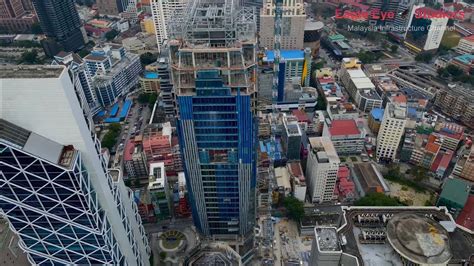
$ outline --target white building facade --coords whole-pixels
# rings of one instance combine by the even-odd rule
[[[309,188],[310,198],[313,203],[318,203],[330,201],[334,199],[334,189],[336,185],[337,175],[338,169],[339,171],[340,160],[332,143],[328,137],[314,137],[309,139],[309,149],[306,173],[306,177],[309,182]]]
[[[0,193],[0,202],[5,216],[14,232],[18,234],[21,246],[28,254],[31,264],[68,264],[149,265],[150,248],[131,192],[124,184],[119,170],[107,169],[107,163],[102,156],[100,142],[93,132],[93,125],[84,116],[66,68],[62,66],[37,66],[31,67],[16,66],[1,68],[0,79],[3,98],[0,113],[1,123],[10,125],[21,134],[6,134],[0,138],[2,148],[0,154],[17,157],[21,153],[21,157],[29,161],[14,167],[14,160],[0,160],[1,169],[10,169],[8,178],[3,173],[0,178],[0,188],[10,190]],[[16,180],[23,182],[19,173],[27,173],[31,176],[23,186],[14,185]],[[30,202],[21,197],[22,189],[26,190],[27,195],[36,195]],[[95,242],[86,241],[81,242],[83,236]],[[37,215],[39,219],[29,221],[33,215]],[[22,142],[15,136],[26,136]]]
[[[151,0],[150,3],[151,5],[152,15],[155,27],[155,31],[158,48],[158,52],[160,52],[165,40],[169,39],[168,38],[168,22],[171,17],[182,13],[188,1],[186,0]]]
[[[396,159],[397,150],[399,146],[402,136],[403,136],[406,123],[406,106],[402,105],[398,105],[393,103],[388,103],[385,110],[384,115],[379,131],[377,138],[377,143],[376,156],[378,161],[382,160],[391,161]]]

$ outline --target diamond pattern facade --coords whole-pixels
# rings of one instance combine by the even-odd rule
[[[105,216],[98,203],[94,189],[91,185],[87,171],[81,161],[80,153],[76,151],[73,159],[68,168],[43,160],[5,143],[0,142],[0,207],[2,215],[8,219],[12,228],[21,238],[20,244],[28,253],[32,264],[48,265],[59,264],[115,264],[119,262],[123,265],[123,259]]]

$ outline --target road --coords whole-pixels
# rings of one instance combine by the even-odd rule
[[[129,139],[137,135],[142,135],[149,119],[151,111],[147,104],[143,105],[144,107],[140,104],[136,102],[136,100],[132,98],[135,101],[131,108],[128,115],[125,120],[120,133],[118,140],[114,149],[116,151],[116,155],[118,154],[122,154],[125,146]],[[118,163],[118,165],[122,165],[122,158]]]

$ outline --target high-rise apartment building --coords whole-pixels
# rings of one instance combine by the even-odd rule
[[[92,52],[84,58],[89,78],[92,80],[92,85],[94,89],[95,95],[101,105],[106,106],[116,101],[118,97],[122,96],[129,92],[131,88],[139,83],[139,75],[142,70],[139,55],[128,52],[123,46],[112,43],[107,43],[105,44],[96,46]]]
[[[309,148],[306,172],[306,177],[309,183],[309,193],[311,201],[315,203],[318,203],[330,201],[334,199],[334,190],[336,185],[338,169],[339,171],[340,160],[334,147],[331,140],[327,137],[314,137],[309,139]]]
[[[76,51],[84,47],[85,41],[81,29],[82,25],[77,11],[75,7],[75,1],[71,0],[32,0],[41,25],[41,27],[45,35],[61,46],[64,51]],[[58,51],[51,54],[55,55]]]
[[[100,14],[109,15],[118,15],[122,12],[123,12],[126,6],[124,5],[124,1],[122,0],[97,0],[96,2],[98,10]]]
[[[395,160],[397,152],[402,136],[403,136],[406,122],[406,106],[392,103],[387,103],[384,113],[383,119],[381,124],[377,138],[377,142],[376,155],[378,161],[382,160],[385,161],[391,161]]]
[[[374,19],[371,15],[369,22],[370,25],[384,26],[384,30],[388,32],[395,33],[399,33],[404,34],[404,33],[409,21],[409,14],[412,7],[415,1],[413,0],[383,0],[379,1],[374,1],[371,5],[371,10],[378,10],[378,19]],[[382,20],[381,12],[385,12],[385,14],[392,13],[395,15],[389,18],[385,16]]]
[[[300,160],[301,146],[301,141],[303,132],[300,126],[296,117],[292,116],[284,116],[283,121],[284,131],[283,129],[282,140],[283,146],[286,153],[287,160]]]
[[[195,226],[206,236],[239,241],[236,249],[245,262],[251,257],[253,246],[252,230],[255,223],[256,147],[256,138],[257,128],[255,111],[256,87],[256,40],[254,15],[252,10],[240,7],[237,1],[196,0],[187,6],[184,16],[174,18],[171,25],[173,35],[169,42],[172,76],[177,102],[178,133],[183,157],[183,162]]]
[[[306,17],[303,0],[283,0],[283,14],[281,30],[281,50],[299,50],[303,49],[304,39],[304,32]],[[259,46],[273,50],[274,44],[274,36],[275,0],[265,0],[260,15],[260,31]]]
[[[35,14],[31,12],[33,10],[30,8],[31,2],[23,0],[0,0],[0,29],[4,30],[11,33],[21,33],[28,32],[33,24],[33,23],[37,22],[37,18]]]
[[[242,0],[243,4],[244,7],[253,8],[255,8],[257,30],[257,32],[260,32],[260,13],[264,3],[264,0]]]
[[[88,74],[86,65],[83,59],[77,54],[70,52],[65,52],[63,51],[54,56],[54,61],[53,59],[52,65],[64,65],[68,68],[70,76],[79,99],[82,108],[87,114],[92,116],[98,113],[102,108],[97,98],[89,75]]]
[[[161,51],[164,41],[168,39],[168,23],[170,19],[174,16],[178,16],[183,15],[183,11],[188,1],[189,0],[151,0],[150,2],[155,29],[156,39],[157,41],[158,51]]]
[[[13,66],[0,69],[3,99],[0,117],[0,210],[20,239],[20,245],[27,253],[31,264],[38,265],[60,264],[91,265],[95,264],[122,265],[149,265],[150,248],[136,207],[129,190],[124,184],[119,171],[107,169],[107,163],[101,154],[100,142],[93,132],[93,125],[84,115],[78,101],[66,67],[62,66]]]
[[[438,49],[440,45],[449,19],[446,17],[438,16],[439,11],[433,9],[428,7],[414,5],[409,20],[408,26],[405,32],[405,38],[404,43],[406,47],[416,53],[424,51],[430,51]]]

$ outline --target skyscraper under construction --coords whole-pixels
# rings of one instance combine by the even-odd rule
[[[242,257],[243,263],[251,257],[253,246],[252,234],[255,221],[256,150],[257,129],[255,103],[257,90],[256,79],[256,26],[254,9],[241,7],[237,0],[197,0],[190,2],[182,16],[175,16],[170,25],[170,39],[169,43],[172,78],[176,96],[177,108],[178,129],[194,222],[197,228],[207,237],[234,241],[236,250]]]

